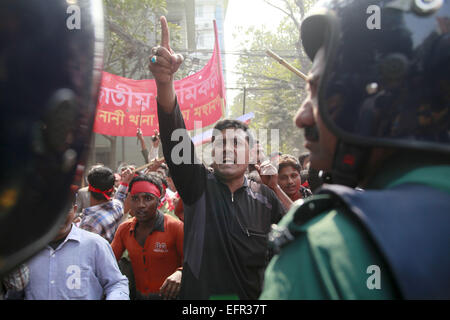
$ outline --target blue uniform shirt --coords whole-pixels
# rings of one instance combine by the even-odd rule
[[[30,273],[29,285],[25,288],[25,299],[52,300],[79,299],[99,300],[105,297],[108,300],[129,300],[128,280],[120,271],[109,243],[99,235],[83,230],[72,225],[72,229],[64,241],[54,251],[49,245],[28,262]]]

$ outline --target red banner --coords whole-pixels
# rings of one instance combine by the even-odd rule
[[[102,81],[98,100],[96,117],[94,127],[94,132],[112,136],[136,136],[137,128],[141,128],[144,136],[154,135],[154,129],[158,129],[156,94],[156,85],[154,80],[134,80],[103,72]],[[222,111],[225,104],[225,93],[222,73],[222,69],[216,31],[216,42],[212,57],[204,68],[198,72],[181,80],[175,82],[175,88],[179,104],[188,130],[194,130],[194,122],[202,122],[196,124],[196,128],[212,125],[222,117]]]

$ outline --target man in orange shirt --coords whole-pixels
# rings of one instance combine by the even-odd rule
[[[130,207],[135,217],[121,224],[118,229],[111,245],[117,260],[121,258],[124,251],[128,249],[136,284],[136,299],[171,299],[176,298],[179,292],[181,283],[183,256],[183,223],[176,219],[157,210],[161,198],[162,188],[160,181],[149,175],[134,177],[129,186],[130,200]]]

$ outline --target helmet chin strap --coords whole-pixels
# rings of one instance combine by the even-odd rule
[[[339,184],[354,188],[357,186],[362,174],[362,169],[368,158],[370,148],[352,145],[338,140],[331,172],[331,182],[327,183]]]

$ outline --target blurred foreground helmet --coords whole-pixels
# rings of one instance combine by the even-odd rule
[[[325,46],[326,67],[319,86],[319,112],[327,127],[345,144],[362,147],[369,146],[392,147],[450,153],[449,120],[450,94],[450,1],[446,0],[346,0],[328,0],[319,2],[302,23],[301,32],[304,49],[312,61],[319,48]]]
[[[77,165],[84,163],[91,135],[101,74],[103,54],[103,14],[101,0],[50,0],[40,1],[18,0],[1,0],[0,5],[0,105],[1,109],[0,128],[0,276],[27,259],[47,244],[54,236],[64,221],[73,196],[70,185],[81,176],[76,174]]]

